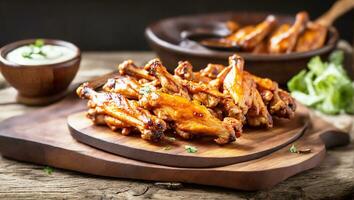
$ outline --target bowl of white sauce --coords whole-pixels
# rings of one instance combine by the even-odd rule
[[[29,105],[43,105],[51,103],[60,99],[65,96],[68,87],[78,71],[81,59],[81,54],[79,48],[72,43],[60,40],[52,39],[29,39],[19,41],[6,45],[0,49],[0,68],[4,77],[18,92],[17,100],[21,103]]]

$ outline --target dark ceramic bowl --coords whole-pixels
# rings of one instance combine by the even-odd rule
[[[38,105],[47,104],[56,100],[63,96],[64,93],[75,76],[79,68],[81,58],[81,54],[79,48],[73,44],[62,40],[44,39],[45,44],[49,44],[63,46],[71,49],[75,51],[75,57],[69,60],[53,64],[43,65],[21,65],[11,62],[6,59],[6,55],[12,50],[18,47],[33,43],[37,39],[29,39],[27,40],[23,40],[12,43],[5,46],[0,49],[0,68],[4,77],[18,92],[18,100],[22,103],[32,105]]]
[[[196,69],[200,69],[204,67],[209,63],[214,63],[227,64],[227,58],[235,52],[231,51],[212,50],[202,46],[197,43],[190,40],[185,40],[183,36],[183,32],[194,32],[199,29],[215,32],[224,33],[226,28],[223,22],[230,20],[234,20],[243,25],[256,24],[264,20],[269,13],[247,12],[225,12],[223,13],[209,14],[189,16],[184,16],[166,19],[154,23],[147,27],[145,31],[145,35],[151,47],[157,54],[165,65],[172,71],[179,61],[184,60],[190,61]],[[311,57],[318,55],[324,57],[328,55],[336,46],[338,39],[338,33],[334,27],[329,27],[326,42],[322,48],[306,52],[275,55],[263,54],[255,54],[242,52],[238,53],[246,60],[246,70],[263,77],[268,77],[282,84],[284,84],[294,75],[304,68]],[[280,23],[293,23],[295,17],[284,15],[275,15]]]

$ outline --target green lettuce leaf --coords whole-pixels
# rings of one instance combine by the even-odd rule
[[[310,71],[314,73],[314,74],[318,76],[323,73],[323,72],[327,67],[328,64],[323,62],[322,61],[320,57],[318,56],[312,58],[311,59],[308,64],[308,67]]]
[[[336,86],[350,83],[350,81],[334,64],[330,64],[327,68],[327,69],[323,71],[323,73],[315,78],[313,82],[315,89],[318,93],[327,93],[332,87]]]
[[[340,50],[335,50],[337,51],[332,52],[329,57],[329,62],[334,64],[337,65],[342,65],[342,64],[344,60],[344,52]]]
[[[354,114],[354,83],[351,81],[343,67],[342,63],[344,59],[344,53],[341,51],[334,51],[329,58],[329,63],[322,61],[320,57],[316,56],[309,61],[308,66],[309,71],[303,70],[292,78],[288,83],[288,87],[293,97],[306,106],[312,107],[328,114],[337,114],[343,111]]]
[[[307,90],[306,82],[305,84],[304,78],[306,74],[306,70],[302,70],[290,80],[287,84],[289,90],[292,91],[299,91],[305,93],[309,92]]]
[[[325,98],[322,96],[318,96],[306,94],[302,92],[297,91],[293,91],[292,93],[291,91],[291,95],[297,100],[301,103],[307,106],[313,106],[322,101]]]

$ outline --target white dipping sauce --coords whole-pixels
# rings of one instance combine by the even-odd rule
[[[45,65],[58,63],[69,60],[75,57],[77,53],[73,50],[69,48],[63,46],[53,45],[44,45],[40,48],[36,47],[24,46],[19,47],[13,50],[6,55],[6,59],[11,62],[21,65],[28,65],[32,66],[37,65]],[[30,52],[36,52],[33,54],[31,54],[30,58],[23,55]],[[41,51],[44,54],[39,54],[37,53]]]

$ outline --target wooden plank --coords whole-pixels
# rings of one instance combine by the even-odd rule
[[[51,176],[42,171],[44,166],[15,161],[0,157],[0,199],[124,199],[143,199],[147,198],[156,199],[275,199],[353,199],[354,189],[354,143],[347,146],[328,151],[321,165],[312,170],[296,175],[268,190],[247,193],[237,190],[231,190],[218,187],[187,184],[177,191],[155,186],[154,182],[138,181],[113,178],[104,178],[55,168]],[[113,65],[120,59],[130,58],[143,64],[147,60],[154,57],[153,53],[149,52],[138,53],[134,52],[114,52],[110,53],[104,52],[84,52],[82,65],[75,82],[84,81],[98,75],[104,74],[114,69]],[[35,110],[42,109],[37,107],[27,107],[14,103],[16,91],[10,88],[0,91],[0,120],[19,115]],[[345,115],[326,117],[317,113],[312,117],[320,117],[348,131],[353,122],[353,117]],[[353,53],[349,44],[345,43],[350,55]],[[9,86],[0,79],[0,87]],[[354,136],[354,131],[351,131],[352,139]],[[350,62],[345,66],[352,66]]]
[[[349,140],[348,134],[340,132],[326,132],[335,128],[319,119],[315,119],[314,126],[301,137],[296,143],[298,147],[311,148],[311,154],[297,154],[289,152],[289,145],[269,155],[256,160],[215,168],[177,168],[145,163],[113,155],[79,143],[71,137],[66,124],[66,117],[70,114],[85,109],[83,103],[75,98],[69,97],[63,101],[57,104],[32,113],[10,119],[0,123],[0,152],[4,156],[19,160],[52,166],[96,175],[160,181],[173,181],[211,185],[248,190],[255,190],[269,188],[291,176],[300,172],[317,166],[324,157],[325,153],[325,147],[320,137],[324,133],[326,141],[330,146],[347,144]]]
[[[107,127],[94,125],[91,120],[86,117],[86,112],[81,112],[73,114],[68,117],[68,125],[72,135],[76,140],[94,147],[119,155],[133,159],[153,163],[170,166],[183,167],[214,167],[238,163],[259,158],[277,150],[293,142],[301,136],[307,126],[308,118],[307,110],[302,107],[303,113],[298,112],[295,118],[291,120],[275,120],[275,127],[270,129],[245,129],[243,135],[237,141],[227,145],[219,145],[214,142],[212,138],[201,138],[187,141],[175,136],[176,140],[172,141],[164,140],[158,143],[153,143],[143,140],[137,134],[132,136],[125,136],[113,131]],[[197,148],[197,152],[193,153],[186,152],[185,147],[187,144]],[[170,149],[165,149],[165,147],[170,147]]]

